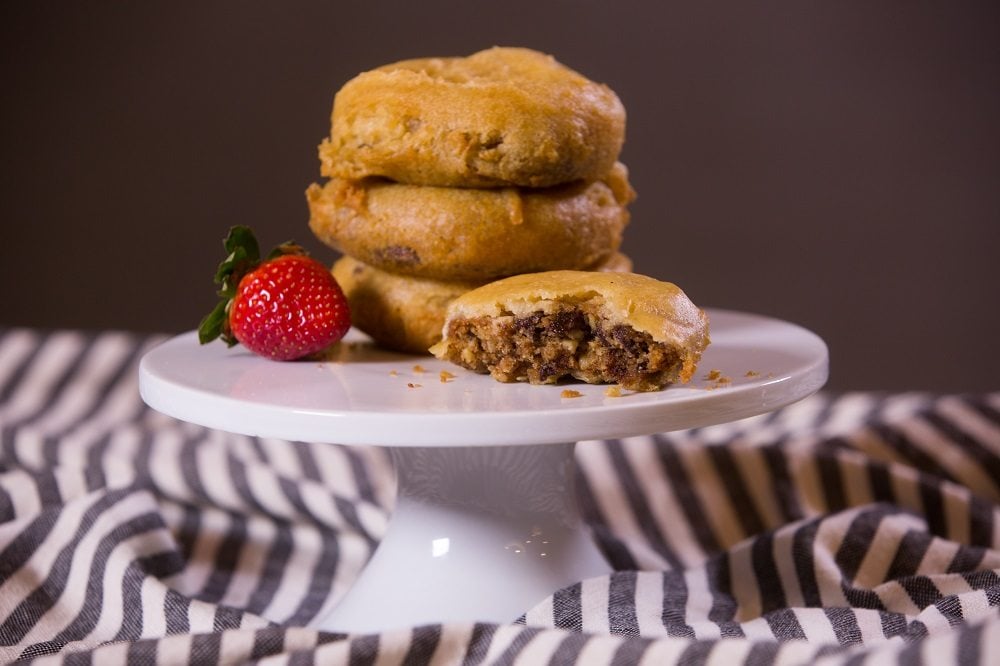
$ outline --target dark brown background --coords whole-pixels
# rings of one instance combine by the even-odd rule
[[[315,148],[326,131],[333,92],[355,73],[393,60],[427,55],[463,55],[495,44],[533,46],[615,89],[629,110],[628,135],[624,156],[639,194],[625,246],[639,271],[679,283],[701,305],[756,311],[798,322],[820,333],[831,345],[833,389],[987,390],[1000,387],[997,255],[1000,248],[1000,15],[997,2],[857,2],[651,3],[585,1],[434,2],[167,3],[2,3],[0,10],[2,305],[0,324],[177,332],[192,328],[214,300],[211,280],[226,229],[233,223],[250,223],[267,246],[294,236],[326,260],[335,256],[310,239],[303,190],[319,176]]]

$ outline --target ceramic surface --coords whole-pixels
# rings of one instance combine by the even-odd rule
[[[393,448],[393,459],[398,470],[399,493],[390,524],[375,553],[344,598],[317,622],[317,626],[331,631],[366,632],[431,623],[480,621],[510,623],[553,591],[591,577],[607,574],[611,569],[580,519],[574,486],[573,444],[549,444],[532,446]]]
[[[794,324],[756,315],[709,309],[712,341],[692,382],[660,391],[608,397],[606,386],[575,383],[552,386],[501,383],[433,358],[395,354],[379,350],[364,335],[352,330],[329,361],[280,363],[259,358],[239,346],[229,349],[219,342],[200,346],[194,333],[182,334],[150,352],[140,363],[140,389],[146,402],[156,409],[180,419],[241,434],[316,442],[397,446],[452,446],[554,443],[645,434],[710,425],[767,412],[800,399],[820,388],[827,379],[827,349],[820,337]],[[566,387],[582,394],[578,398],[561,397]]]

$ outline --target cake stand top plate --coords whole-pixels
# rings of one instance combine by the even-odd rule
[[[795,324],[754,314],[708,309],[712,341],[701,362],[692,382],[649,393],[622,392],[620,398],[608,395],[608,386],[572,382],[556,385],[504,384],[431,357],[404,355],[383,351],[353,329],[325,360],[281,363],[257,357],[240,346],[229,348],[219,342],[200,346],[194,331],[177,336],[148,352],[140,363],[140,393],[149,406],[170,416],[200,425],[245,435],[324,443],[400,446],[479,446],[550,443],[625,437],[713,425],[768,412],[812,394],[827,381],[828,348],[817,335]],[[566,397],[567,390],[579,393],[579,397]]]

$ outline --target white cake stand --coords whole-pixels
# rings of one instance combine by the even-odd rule
[[[175,337],[148,353],[140,364],[140,394],[151,407],[184,421],[246,435],[314,442],[390,446],[398,481],[397,502],[386,534],[355,584],[318,627],[334,631],[371,632],[435,622],[460,621],[510,622],[559,587],[611,571],[580,519],[573,484],[573,447],[577,441],[631,436],[712,425],[768,412],[812,394],[827,381],[828,351],[820,337],[794,324],[756,315],[709,309],[712,342],[692,383],[657,392],[608,395],[607,386],[503,384],[429,357],[399,355],[379,350],[362,334],[352,331],[327,362],[276,363],[218,343],[200,346],[194,332]],[[566,389],[580,394],[566,398]]]

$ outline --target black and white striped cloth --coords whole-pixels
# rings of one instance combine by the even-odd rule
[[[231,664],[235,663],[470,664],[767,664],[998,663],[1000,657],[1000,394],[957,395],[848,393],[817,395],[777,412],[732,424],[624,440],[583,442],[577,448],[581,499],[590,524],[616,572],[557,591],[510,624],[461,623],[415,627],[375,635],[347,636],[313,630],[309,623],[338,601],[377,544],[394,501],[390,463],[384,451],[243,437],[176,422],[145,407],[138,396],[136,366],[142,354],[163,338],[115,332],[91,333],[0,328],[0,660],[45,663]]]

